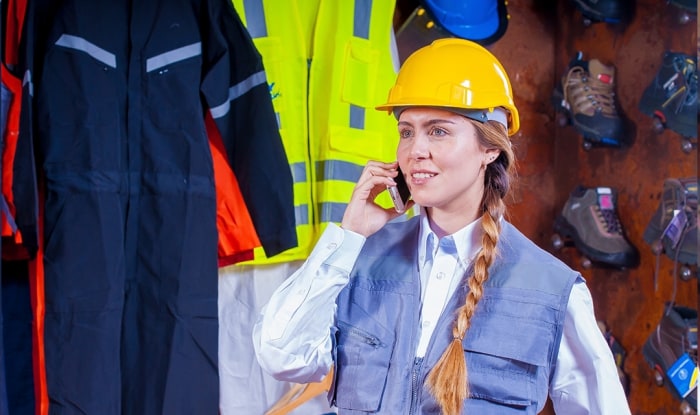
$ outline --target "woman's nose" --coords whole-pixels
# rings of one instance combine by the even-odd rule
[[[430,153],[429,148],[429,140],[425,137],[421,135],[417,135],[412,142],[409,151],[409,156],[414,159],[423,159],[428,157]]]

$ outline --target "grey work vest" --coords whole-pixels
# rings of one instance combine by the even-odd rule
[[[451,340],[455,310],[464,303],[468,287],[463,283],[455,292],[438,323],[425,356],[421,359],[415,359],[420,305],[420,285],[416,247],[419,233],[419,217],[406,222],[391,223],[368,239],[352,272],[350,282],[339,296],[336,324],[333,331],[336,377],[329,395],[341,414],[440,414],[438,406],[424,385],[425,379]],[[536,414],[545,404],[550,379],[557,357],[568,299],[573,284],[580,275],[530,241],[505,220],[498,244],[499,255],[490,269],[490,275],[463,344],[467,362],[470,396],[463,405],[463,413],[483,415]]]

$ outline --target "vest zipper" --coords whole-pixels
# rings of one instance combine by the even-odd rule
[[[364,343],[375,348],[375,349],[383,345],[380,339],[364,331],[350,326],[345,324],[339,324],[340,328],[341,327],[349,333],[354,335],[362,339]]]
[[[306,115],[307,135],[306,139],[307,149],[307,159],[309,164],[307,170],[309,173],[309,177],[307,177],[307,181],[309,188],[309,192],[310,200],[308,201],[309,217],[309,224],[315,232],[319,229],[314,226],[317,224],[316,215],[318,208],[316,205],[317,201],[316,192],[316,179],[318,176],[316,169],[313,153],[311,147],[311,121],[309,113],[310,89],[310,83],[312,58],[307,58],[307,68],[306,99]]]
[[[419,383],[420,376],[419,375],[422,367],[423,359],[422,357],[417,357],[414,361],[411,377],[411,403],[410,408],[409,415],[415,414],[417,409],[419,388],[423,388]]]

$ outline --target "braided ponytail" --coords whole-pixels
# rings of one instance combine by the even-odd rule
[[[462,342],[471,323],[471,319],[483,294],[483,285],[489,277],[489,269],[497,254],[496,247],[501,230],[500,219],[505,213],[506,209],[503,199],[507,193],[510,186],[510,171],[513,165],[514,155],[505,129],[502,124],[491,122],[483,123],[473,122],[480,142],[486,148],[495,148],[502,150],[497,160],[487,165],[485,176],[485,187],[482,203],[482,248],[474,260],[473,273],[468,279],[469,290],[464,304],[457,310],[455,323],[453,327],[453,339],[427,378],[427,387],[442,409],[443,415],[461,415],[463,401],[469,397],[467,367]]]

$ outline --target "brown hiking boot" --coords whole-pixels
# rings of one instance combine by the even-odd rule
[[[655,330],[648,338],[643,347],[643,357],[656,372],[657,384],[665,384],[677,399],[687,401],[692,408],[697,408],[697,388],[691,391],[689,395],[683,398],[667,376],[668,369],[686,353],[687,353],[697,366],[697,310],[690,308],[667,303],[662,318]]]
[[[594,262],[622,269],[636,267],[639,263],[639,252],[626,238],[616,212],[616,193],[611,187],[604,187],[586,188],[579,185],[571,194],[560,214],[555,220],[554,229],[561,237],[573,239],[573,243],[580,252]]]
[[[594,145],[619,147],[626,144],[624,137],[624,122],[618,114],[616,96],[614,92],[615,80],[615,70],[613,66],[604,65],[601,61],[594,59],[587,61],[582,60],[582,52],[578,52],[575,58],[570,62],[568,70],[562,78],[560,90],[555,91],[555,100],[560,97],[559,107],[568,113],[569,120],[584,138],[584,147],[588,149]]]

